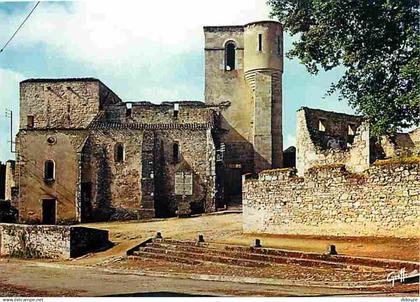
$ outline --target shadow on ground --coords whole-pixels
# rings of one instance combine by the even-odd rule
[[[209,295],[188,294],[184,293],[170,292],[161,291],[159,292],[147,292],[131,293],[123,294],[107,295],[103,297],[213,297]]]

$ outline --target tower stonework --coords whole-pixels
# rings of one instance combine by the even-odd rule
[[[205,41],[205,99],[208,104],[218,104],[228,101],[229,105],[222,113],[221,127],[225,132],[221,139],[226,146],[226,154],[224,160],[227,167],[241,167],[241,174],[256,172],[266,169],[281,167],[283,163],[282,148],[282,85],[283,59],[283,34],[282,25],[275,21],[259,21],[240,26],[212,26],[204,27]]]

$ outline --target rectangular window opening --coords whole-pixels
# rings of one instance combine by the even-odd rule
[[[33,128],[34,126],[34,116],[32,115],[28,115],[27,118],[27,128]]]
[[[173,147],[173,161],[174,163],[178,163],[180,160],[180,147],[178,142],[174,142]]]
[[[132,115],[132,104],[130,103],[126,103],[126,117],[131,117]]]
[[[177,103],[175,103],[174,106],[173,116],[175,119],[178,118],[179,114],[179,104]]]
[[[280,55],[281,55],[281,37],[279,36],[277,36],[277,54]]]
[[[319,130],[321,132],[325,132],[326,130],[326,120],[324,119],[319,119],[318,131]]]

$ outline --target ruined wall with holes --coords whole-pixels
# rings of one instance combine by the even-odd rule
[[[93,120],[104,106],[108,104],[122,102],[112,91],[99,81],[95,79],[87,78],[89,79],[71,80],[73,79],[59,80],[30,79],[20,83],[20,129],[35,128],[33,129],[50,128],[60,129],[65,128],[86,128]],[[33,126],[28,125],[28,116],[33,117]]]
[[[371,145],[371,152],[373,155],[374,159],[380,158],[381,159],[386,158],[397,157],[420,156],[420,128],[418,128],[406,133],[398,133],[392,137],[388,136],[383,136],[379,138],[373,138]]]
[[[29,225],[7,224],[0,224],[0,256],[6,256],[24,258],[56,258],[67,259],[80,256],[87,253],[107,248],[111,246],[108,236],[108,231],[81,227],[57,226],[41,226]]]
[[[296,176],[293,169],[268,170],[259,174],[258,178],[249,177],[243,181],[243,213],[244,217],[243,231],[249,233],[291,234],[333,236],[379,236],[418,237],[420,233],[420,164],[418,160],[410,163],[387,163],[374,165],[363,173],[356,174],[347,171],[344,165],[332,165],[309,169],[303,178]]]
[[[349,171],[357,172],[361,172],[369,168],[370,160],[369,125],[362,117],[303,107],[297,112],[296,165],[299,175],[303,175],[309,168],[319,165],[331,164],[335,164],[339,163],[344,164]]]

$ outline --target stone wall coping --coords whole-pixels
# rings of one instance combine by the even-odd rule
[[[325,110],[316,108],[312,108],[303,106],[298,109],[297,112],[301,111],[305,111],[306,113],[315,112],[320,112],[328,114],[332,114],[340,116],[344,116],[354,118],[358,118],[367,120],[368,119],[363,116],[359,115],[355,115],[339,112]]]
[[[389,169],[389,166],[386,165],[372,166],[363,173],[352,173],[347,171],[344,164],[332,164],[330,165],[325,165],[311,168],[305,172],[304,177],[299,177],[300,180],[307,181],[313,181],[322,178],[340,177],[342,176],[346,178],[352,178],[352,176],[358,176],[355,178],[361,178],[368,179],[373,173],[373,176],[378,174],[383,170]],[[250,174],[245,175],[245,182],[260,181],[273,181],[290,179],[289,180],[297,179],[295,172],[296,170],[292,168],[283,168],[279,169],[265,170],[256,175]],[[398,165],[402,170],[412,168],[416,166],[420,168],[420,161],[413,163],[402,163]],[[396,164],[390,166],[396,167]]]

